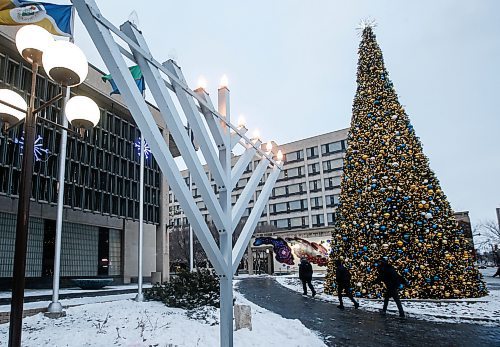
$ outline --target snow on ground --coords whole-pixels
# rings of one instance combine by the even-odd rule
[[[491,278],[497,269],[494,268],[488,268],[480,271],[484,274],[484,279],[490,292],[488,296],[481,298],[474,299],[446,300],[402,300],[403,306],[406,313],[410,316],[419,319],[434,321],[464,323],[472,323],[496,326],[500,325],[500,278]],[[297,276],[293,277],[286,276],[277,276],[276,279],[278,283],[296,292],[302,293],[302,284]],[[320,300],[331,302],[335,305],[339,304],[336,296],[327,295],[323,293],[323,280],[313,280],[312,284],[318,291],[316,298]],[[370,311],[380,311],[383,305],[383,300],[363,299],[359,299],[360,305],[360,309],[364,309]],[[388,313],[397,314],[397,309],[395,303],[391,300],[388,307]],[[352,304],[350,300],[344,297],[343,300],[346,307]]]
[[[40,314],[23,319],[22,347],[37,346],[79,346],[135,346],[201,346],[206,347],[219,346],[219,309],[205,309],[195,312],[168,307],[159,302],[145,302],[139,303],[132,300],[121,300],[112,302],[89,304],[68,308],[66,317],[51,320]],[[276,345],[321,347],[325,346],[321,339],[297,320],[289,320],[259,307],[245,299],[236,292],[237,303],[251,305],[253,330],[242,329],[234,333],[234,345],[239,347]],[[6,345],[8,338],[8,324],[1,324],[0,329],[0,346]]]

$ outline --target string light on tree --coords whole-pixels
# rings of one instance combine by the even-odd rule
[[[354,99],[351,125],[348,136],[348,146],[344,160],[344,175],[341,185],[341,193],[331,243],[331,253],[325,285],[325,291],[331,293],[335,292],[335,259],[342,259],[351,272],[356,297],[381,297],[382,287],[373,283],[378,273],[378,262],[383,258],[388,260],[410,283],[401,293],[404,298],[455,298],[478,297],[486,295],[487,291],[480,274],[474,265],[472,245],[459,227],[444,193],[422,150],[422,145],[407,114],[401,105],[383,61],[383,57],[373,32],[373,24],[365,23],[359,48],[356,95]]]

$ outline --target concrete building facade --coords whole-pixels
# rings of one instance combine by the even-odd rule
[[[89,64],[89,73],[84,83],[72,90],[72,94],[90,96],[101,109],[101,118],[98,125],[80,138],[68,136],[66,163],[61,261],[62,285],[69,284],[68,279],[100,276],[113,277],[117,283],[128,283],[137,278],[138,269],[139,157],[135,142],[141,135],[120,95],[110,96],[111,89],[109,84],[100,80],[104,72]],[[57,180],[59,151],[61,134],[59,130],[39,120],[37,127],[38,145],[42,151],[34,166],[29,235],[28,239],[27,286],[50,286],[52,281],[55,232],[56,204],[60,184]],[[19,179],[22,154],[20,129],[16,129],[6,134],[0,134],[0,287],[9,288],[12,274]],[[154,272],[162,272],[165,279],[169,273],[167,228],[168,212],[167,185],[153,157],[146,159],[144,213],[145,218],[143,274],[146,279]],[[17,28],[3,27],[0,33],[0,88],[9,88],[27,98],[30,93],[31,67],[18,53],[13,39]],[[35,93],[37,106],[61,92],[61,87],[52,82],[42,71],[39,75]],[[150,105],[158,125],[169,144],[175,157],[179,154],[157,109]],[[45,110],[41,116],[61,123],[60,101]]]

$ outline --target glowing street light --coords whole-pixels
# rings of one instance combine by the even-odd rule
[[[89,129],[94,127],[98,124],[100,117],[100,111],[98,107],[95,102],[91,99],[85,96],[75,96],[70,99],[67,103],[65,111],[67,119],[74,127],[79,128]]]
[[[22,120],[26,117],[27,108],[28,108],[27,104],[23,97],[17,93],[9,89],[0,89],[0,100],[4,101],[8,104],[0,104],[0,120],[8,125],[12,125]]]
[[[44,68],[47,73],[52,80],[65,86],[75,86],[81,84],[85,79],[88,73],[88,63],[83,51],[73,43],[66,41],[52,41],[42,55],[42,60]]]
[[[50,78],[61,85],[67,87],[79,85],[85,80],[88,72],[88,65],[86,57],[80,49],[71,42],[61,41],[55,41],[50,33],[37,25],[27,25],[20,28],[16,35],[16,46],[21,56],[32,65],[32,77],[29,103],[27,104],[21,96],[12,91],[0,90],[0,119],[12,126],[7,131],[18,125],[24,117],[24,150],[20,176],[18,210],[16,228],[16,235],[12,284],[12,292],[9,334],[9,346],[21,346],[21,341],[27,242],[34,155],[36,123],[38,119],[63,129],[62,146],[66,140],[66,127],[41,117],[36,118],[39,112],[63,97],[62,93],[35,109],[35,100],[37,76],[39,69],[42,65]],[[100,113],[96,103],[86,97],[75,97],[67,101],[70,89],[66,89],[66,105],[65,109],[68,120],[76,127],[87,129],[96,125],[99,120]],[[56,240],[56,253],[54,261],[54,288],[53,301],[49,307],[49,312],[62,312],[62,305],[57,301],[59,284],[61,230],[62,226],[62,198],[63,192],[65,149],[60,154],[59,180],[60,184],[57,211]],[[67,122],[63,116],[63,125]]]

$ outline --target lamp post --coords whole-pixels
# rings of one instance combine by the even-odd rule
[[[54,102],[62,98],[62,94],[58,95],[39,107],[35,109],[36,81],[39,67],[43,65],[44,69],[50,78],[64,87],[69,87],[81,84],[87,76],[88,70],[88,64],[84,53],[73,43],[65,41],[55,41],[50,33],[38,26],[32,25],[22,26],[16,36],[16,47],[25,60],[32,64],[32,77],[29,104],[25,106],[14,92],[5,90],[0,93],[0,103],[4,106],[0,107],[0,120],[12,126],[8,130],[15,126],[19,125],[24,117],[24,148],[20,179],[18,208],[12,286],[12,294],[9,333],[9,347],[21,347],[22,322],[25,281],[25,273],[30,203],[32,184],[34,153],[34,143],[38,113]],[[66,116],[73,126],[79,128],[88,128],[96,125],[100,117],[100,113],[98,107],[90,98],[78,96],[68,100],[65,109]],[[43,118],[38,118],[57,127],[65,129],[65,127]]]

